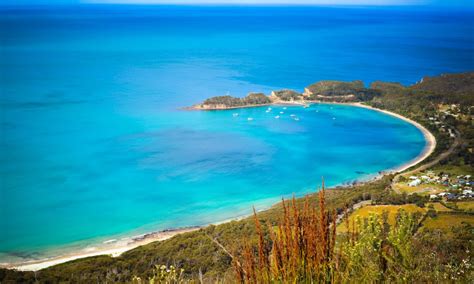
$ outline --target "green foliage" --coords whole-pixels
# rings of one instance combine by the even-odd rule
[[[371,89],[379,90],[382,94],[403,94],[408,89],[399,83],[395,82],[391,82],[375,81],[370,86]]]
[[[373,215],[364,221],[358,220],[352,233],[356,237],[348,238],[341,242],[341,246],[339,251],[338,274],[340,278],[335,282],[372,283],[380,282],[425,283],[436,283],[456,280],[466,284],[472,277],[474,272],[472,264],[472,240],[474,236],[472,227],[456,228],[456,235],[442,236],[436,232],[430,231],[418,232],[419,222],[424,219],[419,216],[409,214],[401,210],[398,215],[396,225],[391,227],[381,218],[377,215]]]
[[[311,85],[306,88],[306,94],[308,95],[308,99],[313,100],[318,100],[329,101],[334,100],[339,102],[352,101],[369,101],[376,97],[380,96],[381,94],[380,90],[369,88],[365,88],[363,82],[358,80],[352,82],[330,81],[321,81]]]
[[[184,269],[180,269],[178,270],[172,265],[168,267],[165,265],[155,265],[152,276],[146,280],[141,279],[140,277],[134,276],[132,279],[132,284],[147,284],[145,283],[154,284],[175,284],[186,283],[183,275]]]
[[[242,103],[245,105],[254,105],[267,104],[271,102],[269,98],[262,93],[250,93],[248,96],[242,99]]]
[[[470,106],[474,105],[474,96],[472,96],[474,89],[474,72],[465,72],[467,73],[448,74],[444,74],[434,77],[424,77],[422,81],[410,87],[411,89],[434,94],[436,95],[431,98],[436,99],[442,99],[446,104],[454,103],[454,104],[462,102],[463,106]]]
[[[309,92],[314,95],[331,96],[343,96],[353,94],[355,90],[364,89],[364,83],[359,80],[350,82],[334,81],[321,81],[311,85],[306,88]]]
[[[267,104],[271,103],[270,99],[262,93],[249,93],[247,97],[242,98],[238,98],[230,96],[219,96],[210,98],[205,100],[201,105],[212,108],[241,107],[251,105],[260,105]]]
[[[204,101],[203,104],[204,105],[210,105],[208,106],[217,105],[224,105],[228,107],[233,107],[242,106],[243,104],[241,99],[239,98],[228,96],[218,96],[210,98],[209,98]]]
[[[302,94],[292,90],[280,90],[276,91],[273,91],[272,94],[284,101],[293,101],[302,99]]]

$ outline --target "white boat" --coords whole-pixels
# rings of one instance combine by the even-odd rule
[[[280,111],[280,114],[284,114],[284,112],[282,111]]]
[[[300,119],[297,117],[294,118],[295,121],[299,121]]]
[[[296,117],[296,115],[295,114],[291,114],[290,117]]]
[[[305,103],[304,108],[308,108],[309,106],[310,105],[306,104]]]
[[[269,113],[271,111],[267,109],[266,112],[267,113]]]
[[[249,121],[253,121],[253,118],[252,117],[248,117],[247,120]]]
[[[288,107],[283,107],[283,110],[286,110],[287,108]]]
[[[271,111],[273,109],[270,107],[268,107],[267,110]]]
[[[334,117],[331,119],[336,120],[336,118]]]
[[[281,117],[278,115],[274,117],[276,118],[274,119],[279,119]]]
[[[233,117],[235,117],[239,116],[239,113],[233,113]]]

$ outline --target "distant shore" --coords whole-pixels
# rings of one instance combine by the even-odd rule
[[[157,241],[162,241],[173,237],[179,234],[194,231],[202,227],[195,227],[181,228],[173,230],[169,230],[154,232],[133,237],[126,243],[116,242],[104,243],[91,251],[84,250],[46,259],[26,261],[21,263],[4,264],[0,264],[0,267],[25,271],[35,271],[66,262],[82,258],[103,255],[109,255],[116,257],[127,251],[131,250],[137,247]],[[224,108],[220,109],[197,109],[193,107],[186,109],[199,110],[221,110],[264,106],[273,105],[293,105],[298,106],[310,104],[331,104],[346,105],[364,108],[384,113],[395,117],[405,121],[415,126],[423,133],[426,143],[422,152],[415,158],[395,168],[389,169],[380,173],[374,177],[366,181],[358,182],[361,183],[370,182],[380,178],[387,174],[394,173],[400,173],[418,164],[424,160],[434,152],[436,145],[436,139],[427,129],[417,122],[396,113],[376,108],[359,103],[345,103],[312,101],[303,101],[301,102],[278,102],[262,105],[254,105]],[[241,219],[246,216],[240,216],[216,224],[224,223],[233,220]]]
[[[280,105],[295,106],[300,106],[314,103],[316,102],[304,101],[299,102],[297,101],[276,101],[274,102],[262,104],[253,104],[237,106],[230,106],[232,107],[226,106],[204,107],[201,105],[196,105],[188,107],[184,107],[183,110],[208,111],[219,110],[228,110],[237,109],[250,108],[268,106],[276,106]]]

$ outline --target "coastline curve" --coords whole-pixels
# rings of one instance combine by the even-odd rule
[[[162,241],[183,233],[194,231],[201,227],[190,227],[188,228],[181,228],[173,230],[153,232],[143,235],[143,237],[136,241],[121,245],[106,245],[89,252],[79,251],[46,259],[30,261],[19,263],[2,265],[2,266],[23,271],[37,271],[52,266],[78,259],[95,256],[104,255],[109,255],[113,257],[119,256],[125,252],[146,244],[157,241]],[[364,182],[368,182],[379,179],[388,174],[398,174],[420,163],[430,156],[434,151],[436,147],[436,139],[432,133],[419,123],[401,115],[393,112],[365,105],[359,102],[354,103],[320,102],[308,101],[304,104],[330,104],[345,105],[364,108],[379,112],[395,117],[411,124],[421,131],[424,137],[426,144],[421,153],[416,157],[399,166],[381,172],[376,177]],[[223,222],[219,222],[219,224],[246,217],[247,216],[240,216]],[[301,106],[301,103],[286,103],[283,105],[290,105]],[[279,105],[279,103],[272,103],[271,105]],[[248,106],[238,107],[245,108]]]

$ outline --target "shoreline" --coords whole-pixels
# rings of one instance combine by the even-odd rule
[[[372,107],[358,102],[359,103],[347,103],[347,105],[364,108],[380,112],[398,118],[415,126],[419,130],[421,131],[424,137],[426,144],[422,152],[418,156],[411,160],[397,167],[384,171],[382,175],[393,173],[400,173],[420,163],[430,156],[434,151],[436,147],[437,143],[436,139],[432,133],[421,124],[413,120],[396,113],[389,111]]]
[[[109,255],[113,257],[118,257],[123,253],[133,249],[153,242],[166,240],[180,234],[195,231],[200,229],[205,226],[190,227],[151,232],[136,236],[130,238],[130,241],[123,243],[113,240],[103,242],[99,247],[95,247],[93,251],[89,251],[86,249],[79,251],[73,252],[50,258],[13,263],[0,263],[0,268],[15,269],[21,271],[37,271],[48,267],[82,258],[104,255]],[[357,184],[371,182],[379,179],[388,174],[400,173],[418,164],[427,158],[434,152],[436,145],[436,140],[432,133],[419,123],[396,113],[372,107],[359,102],[351,103],[326,102],[316,101],[304,101],[302,102],[288,102],[284,103],[278,102],[262,105],[255,105],[217,109],[207,109],[185,108],[189,110],[222,110],[273,105],[289,105],[300,106],[310,104],[330,104],[345,105],[364,108],[383,113],[395,117],[411,124],[421,131],[424,137],[426,144],[422,152],[415,158],[401,165],[394,168],[382,171],[368,179],[356,181]],[[239,220],[249,216],[237,216],[233,218],[215,223],[209,223],[216,225],[228,222],[235,220]],[[269,210],[274,204],[263,210]],[[343,188],[348,185],[342,185]]]
[[[21,271],[37,271],[48,267],[78,259],[103,255],[108,255],[114,257],[118,257],[123,253],[144,245],[157,241],[161,241],[169,239],[179,234],[199,230],[202,226],[195,226],[193,227],[189,227],[165,230],[161,231],[156,231],[133,236],[128,239],[128,241],[122,241],[115,239],[105,241],[96,247],[86,248],[57,256],[42,259],[13,263],[0,263],[1,268],[13,269]]]
[[[299,102],[295,101],[283,101],[279,100],[270,103],[246,105],[229,107],[216,107],[208,108],[197,105],[186,107],[181,108],[182,110],[193,111],[216,111],[229,110],[236,109],[251,108],[267,106],[303,106],[309,104],[315,103],[317,102],[309,101],[303,101]]]

